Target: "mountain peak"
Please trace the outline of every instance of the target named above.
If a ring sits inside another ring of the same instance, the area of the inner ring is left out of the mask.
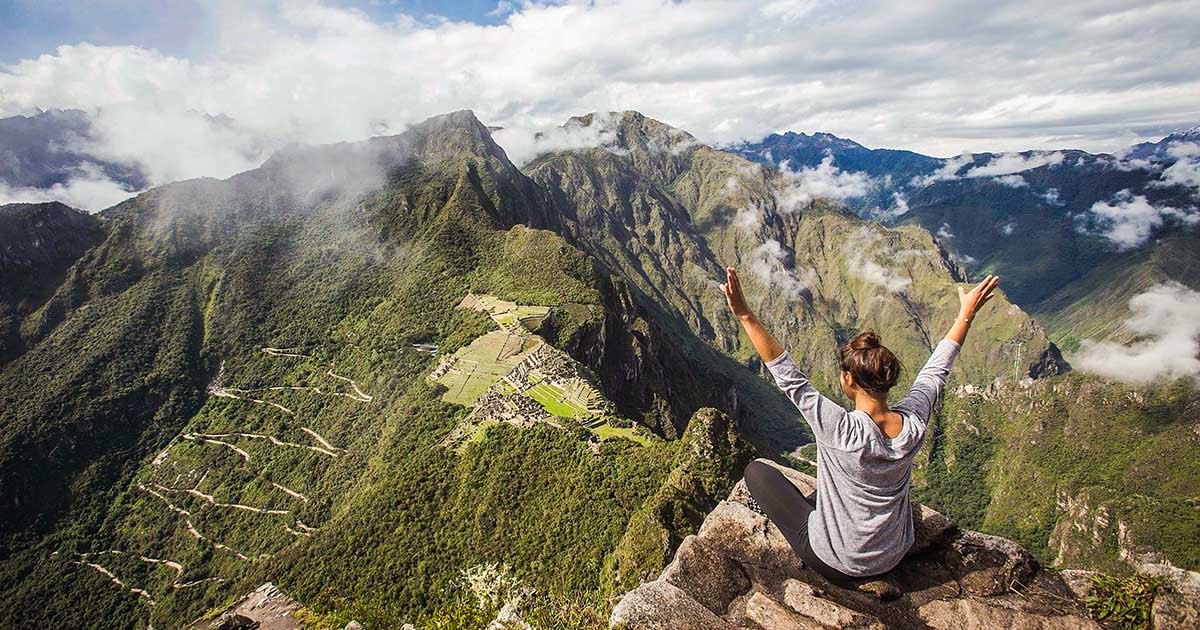
[[[694,136],[687,132],[633,110],[596,112],[570,118],[564,126],[580,128],[596,127],[600,134],[612,134],[613,140],[609,145],[633,152],[645,152],[678,154],[698,143]]]

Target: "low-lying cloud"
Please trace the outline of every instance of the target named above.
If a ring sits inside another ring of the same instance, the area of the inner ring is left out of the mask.
[[[776,194],[777,207],[783,212],[791,213],[803,208],[816,199],[823,198],[839,201],[865,196],[873,189],[874,183],[870,176],[861,172],[844,171],[834,165],[832,156],[827,155],[816,167],[805,167],[795,171],[791,170],[787,161],[780,164],[783,186]]]
[[[106,177],[101,169],[93,164],[86,163],[79,167],[67,182],[55,184],[49,188],[9,187],[0,180],[0,204],[13,203],[33,203],[51,201],[57,201],[78,209],[93,212],[110,207],[138,193]]]
[[[868,227],[864,226],[859,228],[854,237],[847,241],[845,256],[848,271],[853,275],[867,282],[884,288],[893,293],[902,293],[912,283],[911,279],[877,263],[876,259],[880,256],[884,258],[897,259],[896,255],[885,248],[882,252],[878,246],[883,239],[883,235]]]
[[[914,177],[911,182],[912,186],[919,188],[943,181],[989,177],[995,178],[998,183],[1015,188],[1029,186],[1024,178],[1015,174],[1044,166],[1056,166],[1062,164],[1065,156],[1061,151],[1033,151],[1026,154],[1018,153],[1006,153],[990,156],[985,163],[974,166],[975,156],[970,153],[965,153],[943,161],[942,166],[934,172],[927,175]],[[959,172],[969,165],[973,165],[964,172]]]
[[[1120,251],[1130,250],[1145,244],[1164,223],[1172,221],[1185,225],[1194,225],[1200,222],[1200,213],[1194,208],[1182,209],[1154,204],[1146,196],[1133,194],[1128,190],[1121,190],[1110,200],[1093,203],[1087,214],[1077,216],[1082,231],[1096,233],[1106,238]]]
[[[776,289],[783,292],[785,296],[792,299],[797,298],[808,288],[808,284],[802,276],[809,275],[803,270],[798,271],[788,263],[787,254],[783,247],[777,240],[769,239],[755,249],[751,254],[750,265],[751,272],[763,283],[772,289]]]
[[[538,129],[522,127],[506,127],[493,133],[493,137],[504,149],[510,160],[519,166],[523,165],[544,154],[556,151],[598,148],[604,147],[617,154],[624,152],[616,145],[618,141],[617,132],[619,117],[616,113],[597,113],[592,116],[590,124],[585,124],[576,119],[571,119],[567,123]]]
[[[1200,293],[1176,282],[1166,282],[1152,287],[1131,299],[1129,305],[1131,316],[1123,326],[1140,338],[1126,345],[1105,341],[1100,342],[1084,341],[1072,362],[1081,370],[1132,383],[1149,383],[1162,378],[1200,377]]]
[[[1193,194],[1200,194],[1200,143],[1188,142],[1175,142],[1168,147],[1167,154],[1176,160],[1173,164],[1164,169],[1161,175],[1161,183],[1165,186],[1181,186],[1193,189]]]

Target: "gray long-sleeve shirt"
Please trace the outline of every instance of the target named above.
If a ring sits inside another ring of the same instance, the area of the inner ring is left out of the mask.
[[[927,423],[943,390],[960,344],[942,339],[917,376],[908,394],[891,408],[903,417],[903,427],[897,436],[889,439],[865,411],[848,411],[818,392],[786,352],[767,364],[781,390],[794,402],[812,429],[817,445],[817,505],[807,524],[812,551],[829,566],[853,577],[881,574],[896,566],[915,541],[909,496],[912,461],[924,439]]]

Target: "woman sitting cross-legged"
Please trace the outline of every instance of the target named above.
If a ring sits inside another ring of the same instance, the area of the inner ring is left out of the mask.
[[[727,281],[722,287],[733,315],[737,316],[782,391],[793,401],[811,428],[817,445],[817,489],[814,497],[806,497],[777,469],[760,461],[752,462],[745,470],[746,487],[762,512],[776,525],[805,564],[835,584],[848,585],[851,581],[888,572],[900,562],[915,540],[909,495],[912,461],[924,439],[928,421],[943,390],[948,375],[977,311],[991,298],[1000,278],[989,276],[969,292],[959,287],[960,307],[958,318],[917,376],[907,395],[890,407],[886,396],[899,377],[901,364],[874,332],[864,332],[851,339],[841,350],[840,379],[842,390],[855,406],[849,411],[817,391],[777,340],[764,327],[746,303],[735,269],[727,268]]]

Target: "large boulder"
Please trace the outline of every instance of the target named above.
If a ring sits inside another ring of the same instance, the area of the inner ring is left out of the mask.
[[[886,575],[859,582],[853,590],[835,586],[801,563],[778,530],[764,517],[749,508],[745,484],[740,482],[704,521],[698,533],[685,539],[661,576],[628,592],[614,609],[609,624],[631,630],[672,628],[677,630],[807,628],[952,628],[966,630],[1004,627],[1037,630],[1098,629],[1067,584],[1057,573],[1043,571],[1029,553],[1010,540],[955,527],[948,519],[927,507],[914,504],[913,515],[918,540],[902,564]],[[815,479],[791,469],[778,467],[806,495],[813,491]]]
[[[1138,566],[1138,573],[1142,575],[1162,579],[1162,585],[1157,593],[1152,607],[1151,616],[1153,630],[1163,630],[1181,628],[1200,628],[1200,573],[1180,569],[1166,564],[1148,563]]]

